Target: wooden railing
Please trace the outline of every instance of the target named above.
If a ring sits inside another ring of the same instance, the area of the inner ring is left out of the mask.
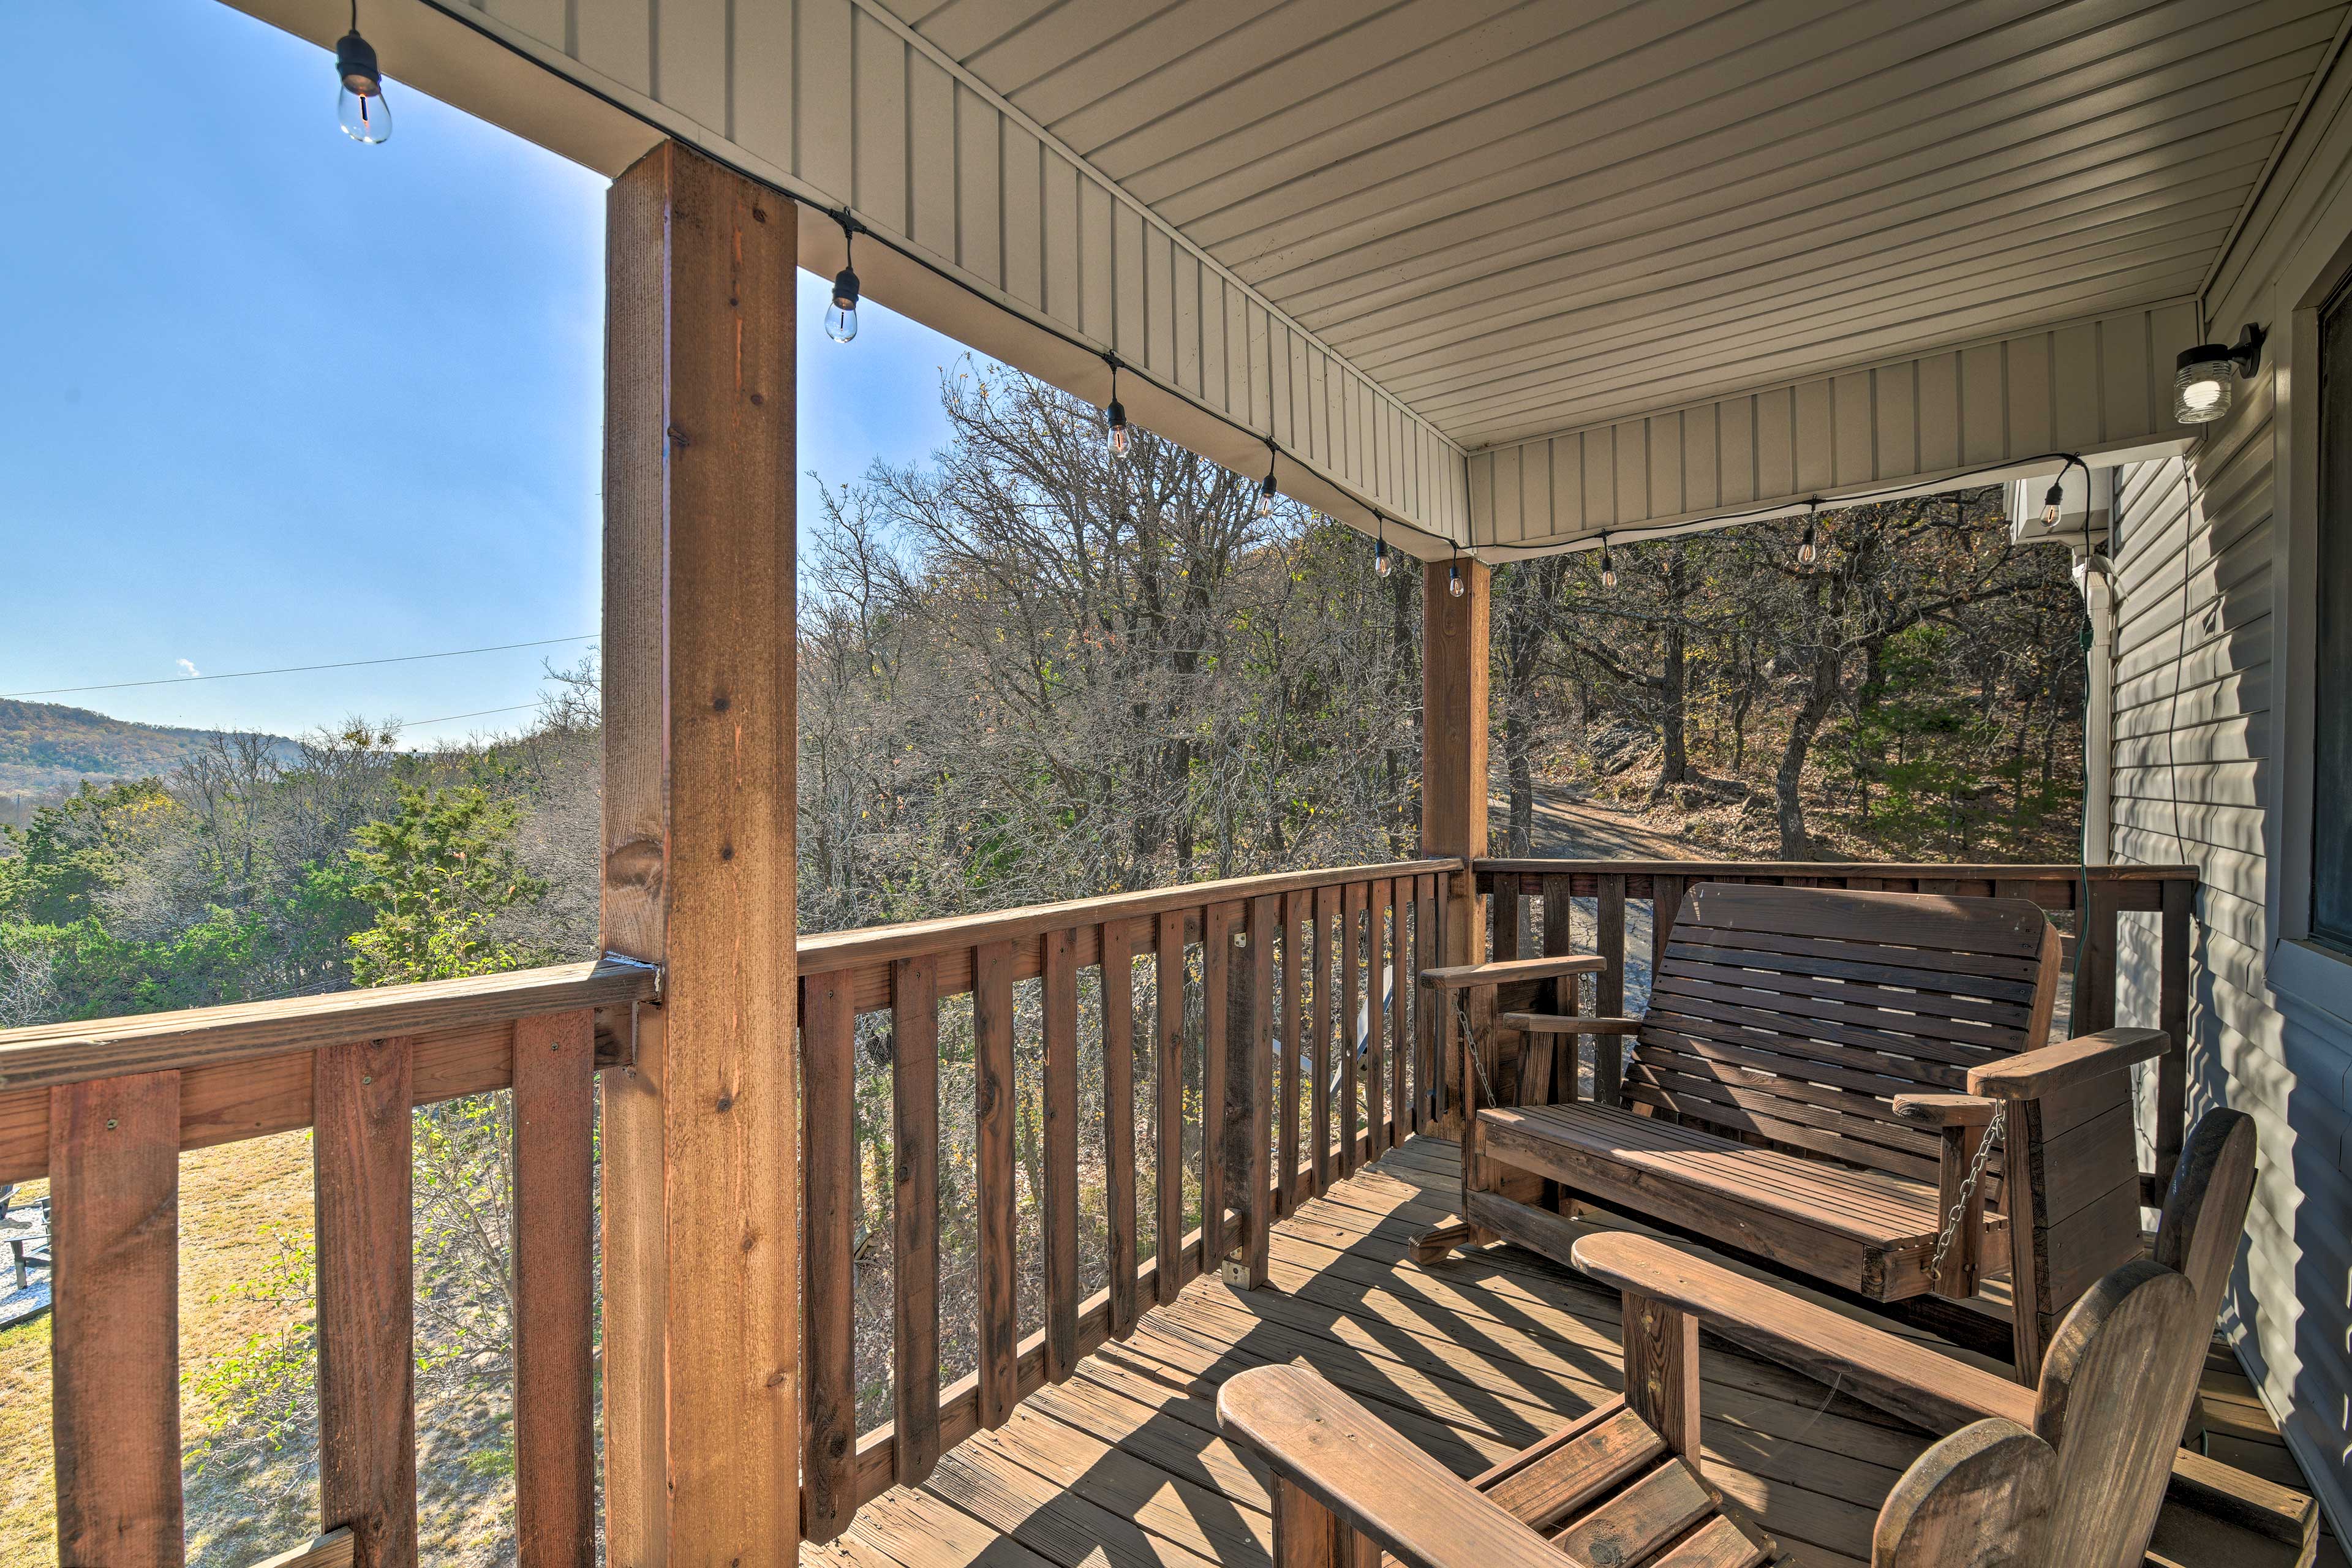
[[[184,1559],[177,1319],[179,1152],[315,1126],[318,1383],[323,1534],[273,1564],[414,1561],[417,1538],[413,1342],[411,1112],[414,1106],[511,1087],[515,1213],[530,1216],[514,1237],[516,1488],[523,1563],[575,1563],[593,1534],[592,1114],[596,1069],[628,1059],[635,1004],[655,999],[657,977],[648,967],[609,961],[304,999],[0,1031],[0,1184],[47,1176],[52,1186],[52,1373],[59,1561],[119,1568],[173,1568]]]
[[[1466,871],[1490,900],[1496,957],[1572,946],[1576,901],[1591,900],[1599,1013],[1623,1010],[1628,903],[1651,902],[1657,942],[1686,888],[1706,879],[2021,896],[2075,916],[2084,957],[2073,1020],[2077,1032],[2113,1023],[2117,914],[2160,912],[2159,1024],[2184,1037],[2194,872],[2185,868],[1863,866],[1434,859],[1235,879],[803,939],[799,944],[804,1130],[805,1534],[829,1540],[878,1491],[926,1477],[946,1447],[987,1427],[1208,1268],[1248,1286],[1266,1281],[1272,1221],[1444,1113],[1434,1016],[1411,977],[1442,960],[1444,883]],[[0,1033],[0,1183],[46,1176],[53,1183],[58,1514],[64,1560],[146,1567],[181,1561],[176,1196],[179,1151],[314,1126],[321,1492],[328,1531],[284,1563],[400,1560],[415,1541],[410,1110],[465,1094],[513,1089],[514,1267],[517,1503],[522,1563],[572,1562],[593,1533],[592,1104],[594,1072],[631,1061],[635,1006],[660,1000],[654,970],[609,961],[467,980]],[[860,1145],[856,1121],[858,1019],[887,1030],[890,1138],[889,1421],[860,1430],[856,1310]],[[976,1365],[952,1383],[940,1373],[942,1028],[971,1051],[970,1120],[977,1155]],[[1080,1065],[1099,1071],[1104,1288],[1082,1298]],[[1024,1062],[1042,1083],[1042,1180],[1030,1212],[1017,1191],[1015,1105]],[[1024,1324],[1018,1261],[1025,1226],[1043,1257],[1042,1322]],[[2160,1090],[2159,1163],[2178,1156],[2181,1093],[2177,1050]]]
[[[1532,859],[1481,859],[1473,863],[1476,884],[1490,910],[1492,953],[1500,959],[1574,951],[1572,914],[1577,900],[1591,900],[1595,952],[1605,963],[1595,981],[1594,1012],[1604,1016],[1623,1014],[1628,900],[1651,903],[1650,942],[1653,971],[1686,889],[1705,880],[2027,899],[2051,912],[2073,914],[2069,955],[2079,953],[2067,1033],[2074,1037],[2115,1026],[2117,992],[2117,915],[2128,910],[2160,914],[2157,1026],[2170,1033],[2173,1047],[2158,1063],[2153,1170],[2143,1176],[2148,1197],[2167,1190],[2185,1135],[2187,1039],[2191,926],[2199,873],[2189,866],[1971,865]]]
[[[946,1447],[1003,1421],[1020,1398],[1068,1376],[1079,1359],[1210,1267],[1249,1285],[1265,1282],[1271,1221],[1431,1121],[1432,1018],[1415,1012],[1412,972],[1439,961],[1440,879],[1466,868],[1450,858],[1257,877],[804,939],[801,944],[806,1216],[804,1531],[810,1540],[832,1540],[863,1503],[892,1485],[921,1482]],[[856,1018],[887,1015],[893,1127],[891,1421],[859,1433],[855,1300],[859,1159],[855,1121]],[[976,1370],[941,1386],[938,1178],[942,1001],[970,992],[980,1241]],[[1022,1215],[1015,1182],[1016,984],[1041,981],[1034,1049],[1042,1055],[1044,1178],[1035,1218],[1044,1260],[1044,1323],[1023,1335],[1017,1262]],[[1108,1258],[1106,1289],[1082,1300],[1078,1248],[1080,1039],[1100,1039]],[[1138,1212],[1137,966],[1152,1002],[1143,1044],[1150,1065],[1154,1213]],[[1097,969],[1093,1016],[1081,1018],[1081,971]],[[1195,1152],[1198,1206],[1186,1197],[1186,1150]]]

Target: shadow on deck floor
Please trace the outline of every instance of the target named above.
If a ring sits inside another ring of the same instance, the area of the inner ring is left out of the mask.
[[[1244,1568],[1267,1563],[1272,1532],[1262,1471],[1215,1435],[1215,1388],[1240,1369],[1302,1356],[1451,1468],[1472,1474],[1614,1394],[1621,1380],[1616,1295],[1518,1248],[1493,1247],[1424,1270],[1404,1259],[1407,1237],[1453,1210],[1459,1163],[1453,1142],[1421,1137],[1307,1204],[1275,1228],[1272,1290],[1239,1293],[1209,1278],[1193,1282],[1172,1307],[1148,1312],[1132,1336],[1087,1356],[1071,1381],[1030,1397],[1005,1426],[951,1449],[922,1488],[892,1489],[868,1505],[837,1542],[803,1547],[803,1563],[863,1568],[1202,1568],[1207,1561]],[[1706,1477],[1808,1563],[1832,1568],[1864,1563],[1879,1501],[1929,1439],[1857,1401],[1709,1339],[1703,1359]],[[2208,1382],[2208,1415],[2221,1404],[2238,1464],[2286,1458],[2261,1411],[2218,1363]],[[2320,1562],[2342,1562],[2328,1540]]]

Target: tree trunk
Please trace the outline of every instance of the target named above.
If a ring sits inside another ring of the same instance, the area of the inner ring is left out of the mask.
[[[1812,742],[1833,704],[1841,680],[1843,658],[1838,649],[1824,647],[1815,649],[1804,700],[1794,719],[1774,777],[1781,859],[1797,860],[1810,858],[1811,841],[1806,826],[1801,787],[1802,771]]]
[[[1516,858],[1532,856],[1532,826],[1533,786],[1531,759],[1533,728],[1522,714],[1515,711],[1505,721],[1505,748],[1509,795],[1507,836],[1508,855]]]
[[[1689,775],[1686,751],[1686,704],[1685,628],[1678,618],[1668,623],[1664,633],[1661,685],[1661,724],[1663,739],[1663,759],[1656,792],[1661,796],[1668,786],[1686,782]]]

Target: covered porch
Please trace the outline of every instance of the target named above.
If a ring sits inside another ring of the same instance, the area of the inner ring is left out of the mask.
[[[2178,826],[2170,841],[2101,834],[2078,867],[1488,860],[1490,577],[1509,561],[2008,480],[2057,492],[2043,536],[2097,572],[2095,473],[2193,462],[2200,429],[2176,420],[2175,374],[2292,181],[2331,188],[2352,154],[2324,140],[2351,90],[2345,4],[1571,5],[1086,5],[880,0],[388,0],[363,18],[388,73],[609,174],[602,958],[556,970],[0,1034],[0,1182],[46,1175],[55,1189],[57,1485],[62,1560],[125,1568],[181,1563],[176,1190],[183,1149],[315,1128],[321,1533],[270,1567],[416,1561],[410,1111],[465,1093],[513,1094],[517,1555],[528,1567],[854,1561],[866,1568],[1255,1563],[1268,1540],[1263,1478],[1216,1436],[1207,1397],[1230,1370],[1304,1354],[1464,1472],[1594,1403],[1619,1365],[1612,1293],[1507,1247],[1427,1269],[1402,1260],[1407,1237],[1451,1211],[1460,1099],[1419,971],[1571,948],[1596,956],[1594,1013],[1622,1013],[1684,889],[1723,880],[2028,899],[2062,921],[2078,960],[2068,1035],[2134,1022],[2166,1033],[2137,1131],[2153,1204],[2197,1110],[2242,1100],[2267,1117],[2257,1249],[2224,1314],[2231,1334],[2342,1312],[2281,1239],[2305,1189],[2331,1191],[2263,1062],[2217,1057],[2215,938],[2262,946]],[[1418,858],[1144,889],[947,921],[803,935],[796,918],[796,269],[823,273],[1062,388],[1132,419],[1413,557],[1423,577]],[[1708,1478],[1810,1562],[1865,1560],[1871,1517],[1926,1435],[1793,1372],[1708,1341]],[[2336,1477],[2293,1473],[2273,1413],[2317,1457],[2311,1384],[2249,1384],[2219,1350],[2151,1562],[2308,1563]],[[887,1033],[887,1164],[866,1167],[853,1060]],[[253,15],[331,47],[345,13],[300,0],[235,0]],[[942,1119],[976,1130],[964,1211],[942,1212]],[[1013,1099],[1034,1074],[1036,1213],[1019,1205]],[[887,1256],[887,1339],[858,1331],[862,1256]],[[973,1278],[942,1282],[941,1231],[977,1227]],[[859,1229],[862,1180],[890,1187],[888,1234]]]

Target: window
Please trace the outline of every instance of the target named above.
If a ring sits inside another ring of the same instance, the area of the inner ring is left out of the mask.
[[[2340,290],[2320,312],[2319,487],[2315,675],[2311,937],[2333,948],[2352,953],[2352,290]]]

